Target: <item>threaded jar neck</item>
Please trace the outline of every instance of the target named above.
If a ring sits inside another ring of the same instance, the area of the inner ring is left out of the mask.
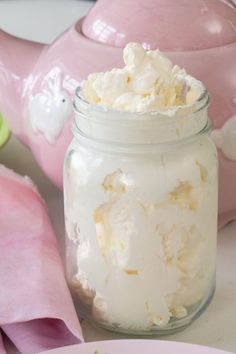
[[[191,137],[200,133],[209,131],[210,126],[208,118],[209,94],[205,87],[201,83],[202,87],[202,93],[198,99],[192,104],[184,106],[173,107],[167,110],[163,110],[151,112],[134,112],[117,110],[100,105],[96,105],[88,102],[82,97],[80,87],[76,90],[76,94],[74,103],[75,117],[74,132],[92,139],[98,140],[105,143],[138,144],[150,144],[165,143],[182,140]]]

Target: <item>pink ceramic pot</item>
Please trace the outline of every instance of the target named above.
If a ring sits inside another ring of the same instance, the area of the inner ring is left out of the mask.
[[[236,176],[236,8],[230,0],[128,0],[99,0],[86,17],[75,24],[49,46],[21,40],[0,31],[0,110],[16,135],[31,148],[39,164],[45,172],[58,186],[62,187],[62,168],[65,151],[72,137],[71,124],[73,115],[72,102],[75,89],[89,73],[106,70],[122,65],[122,49],[127,42],[134,41],[142,42],[148,48],[158,48],[166,53],[173,62],[185,68],[189,73],[203,81],[209,90],[212,98],[210,113],[214,129],[212,137],[219,149],[220,185],[219,225],[223,225],[236,217],[236,190],[235,186]]]

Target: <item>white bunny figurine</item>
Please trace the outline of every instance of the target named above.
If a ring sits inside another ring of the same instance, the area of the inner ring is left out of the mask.
[[[236,160],[236,115],[234,115],[225,122],[221,129],[216,129],[212,131],[211,136],[211,137],[215,144],[222,152],[225,156],[226,157],[231,160]]]
[[[57,71],[55,77],[47,80],[49,90],[45,89],[38,93],[34,96],[32,96],[29,105],[29,109],[31,124],[32,128],[35,133],[41,132],[45,137],[50,144],[55,143],[57,137],[59,136],[63,126],[68,116],[72,110],[72,103],[68,93],[61,88],[61,72]]]

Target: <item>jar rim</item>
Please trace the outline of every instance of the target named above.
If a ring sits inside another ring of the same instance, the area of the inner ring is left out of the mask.
[[[201,95],[192,103],[187,105],[171,107],[169,110],[159,110],[151,112],[135,112],[124,110],[119,110],[99,104],[90,103],[83,97],[81,85],[76,89],[74,102],[75,118],[74,130],[76,129],[80,131],[85,135],[93,139],[98,139],[108,143],[112,142],[134,144],[147,144],[168,142],[185,139],[203,132],[208,123],[207,109],[210,99],[208,92],[203,83],[187,75],[189,84],[200,89]]]
[[[175,115],[178,115],[181,111],[181,115],[185,114],[194,113],[198,112],[209,106],[210,102],[210,98],[209,93],[207,89],[202,82],[187,74],[186,79],[187,82],[192,80],[196,83],[199,88],[201,92],[200,96],[193,102],[189,104],[170,107],[166,109],[162,109],[151,111],[140,111],[142,112],[131,111],[124,109],[118,109],[99,104],[92,103],[86,100],[82,94],[82,87],[78,86],[75,91],[75,99],[73,103],[74,110],[77,111],[78,109],[78,104],[82,103],[85,109],[93,111],[95,113],[110,113],[115,116],[120,116],[112,119],[114,122],[116,119],[120,121],[124,121],[128,120],[130,115],[134,116],[133,115],[141,121],[142,120],[146,121],[147,117],[155,119],[164,117],[165,118],[171,118]]]

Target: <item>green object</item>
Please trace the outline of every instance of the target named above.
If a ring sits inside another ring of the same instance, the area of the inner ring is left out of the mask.
[[[9,128],[5,121],[4,120],[2,115],[0,112],[0,148],[4,146],[7,142],[10,137],[11,133]]]

